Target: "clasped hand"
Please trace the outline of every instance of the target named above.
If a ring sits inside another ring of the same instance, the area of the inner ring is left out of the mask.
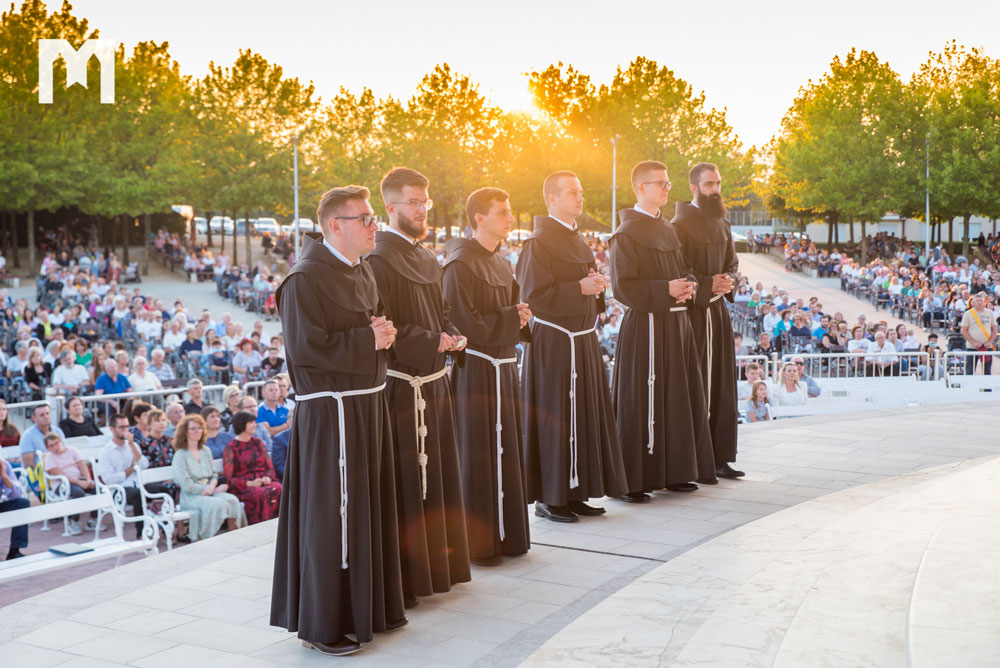
[[[669,290],[669,294],[679,303],[687,301],[693,297],[697,288],[696,282],[682,278],[672,280],[668,282]]]
[[[375,336],[376,350],[387,349],[394,343],[397,331],[392,322],[383,316],[370,316],[370,326],[373,330]]]
[[[608,276],[598,273],[595,269],[591,268],[587,277],[584,278],[579,281],[582,294],[589,296],[601,294],[606,290],[609,284]]]

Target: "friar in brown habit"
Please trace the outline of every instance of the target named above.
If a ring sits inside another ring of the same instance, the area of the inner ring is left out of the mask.
[[[627,492],[606,374],[596,332],[596,317],[605,310],[604,294],[609,280],[597,272],[594,255],[575,223],[583,208],[583,188],[575,174],[564,170],[547,176],[542,189],[549,215],[535,219],[535,230],[525,242],[517,264],[516,277],[534,317],[531,325],[532,341],[526,344],[522,373],[522,410],[528,502],[535,501],[535,514],[557,522],[577,522],[579,515],[602,515],[606,510],[586,503],[587,499],[622,495]]]
[[[338,656],[359,651],[375,632],[395,630],[405,625],[397,531],[393,453],[388,410],[383,391],[386,375],[386,350],[393,346],[396,330],[383,312],[372,269],[362,256],[373,249],[376,224],[366,187],[349,186],[325,192],[316,215],[323,234],[307,233],[301,256],[277,290],[276,298],[285,337],[287,365],[297,402],[291,431],[278,520],[270,624],[296,631],[307,647]]]
[[[464,363],[452,371],[469,548],[473,563],[485,566],[497,565],[503,557],[527,553],[530,543],[523,472],[520,399],[516,346],[520,339],[531,339],[527,325],[532,313],[521,301],[511,264],[499,251],[514,221],[507,193],[497,188],[479,188],[467,198],[466,209],[468,224],[474,230],[472,239],[455,239],[448,241],[443,283],[452,321],[468,337]]]
[[[697,285],[686,266],[680,244],[670,224],[660,215],[660,207],[666,205],[671,184],[664,163],[648,161],[634,167],[630,181],[638,199],[636,206],[619,211],[620,223],[609,243],[611,284],[615,298],[627,307],[617,339],[612,393],[629,492],[622,500],[637,502],[648,500],[649,491],[661,489],[687,493],[699,489],[692,481],[717,484],[699,353],[688,312]]]
[[[463,349],[466,340],[451,323],[442,290],[442,270],[435,255],[419,242],[427,233],[427,213],[432,204],[428,192],[429,181],[416,170],[398,167],[387,173],[380,184],[389,219],[389,229],[376,233],[376,249],[368,256],[388,315],[399,332],[390,353],[386,397],[392,413],[403,585],[407,607],[417,604],[416,597],[450,590],[453,584],[471,580],[453,402],[446,364],[446,354]]]
[[[709,418],[717,476],[728,478],[742,477],[744,473],[733,468],[730,463],[735,461],[737,453],[737,426],[738,422],[737,377],[732,326],[725,300],[732,302],[739,264],[721,192],[721,176],[716,165],[709,163],[697,163],[689,171],[689,184],[693,197],[692,203],[678,203],[672,224],[681,243],[686,260],[698,282],[694,305],[690,313],[699,347],[702,351],[702,363],[709,406]]]

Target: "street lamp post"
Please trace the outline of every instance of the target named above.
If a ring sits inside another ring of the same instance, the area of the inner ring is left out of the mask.
[[[930,210],[929,183],[929,134],[925,138],[925,222],[927,231],[925,237],[925,255],[929,264],[930,252],[930,239],[931,233]]]
[[[298,173],[297,146],[299,139],[299,132],[293,138],[293,183],[294,203],[293,207],[294,211],[293,223],[294,229],[294,253],[296,262],[299,258],[300,242],[300,234],[298,221],[299,219],[299,196]]]
[[[610,139],[613,149],[612,182],[612,200],[611,223],[612,233],[616,230],[617,215],[616,212],[616,195],[617,191],[616,174],[617,144],[620,137],[619,135],[615,135]]]

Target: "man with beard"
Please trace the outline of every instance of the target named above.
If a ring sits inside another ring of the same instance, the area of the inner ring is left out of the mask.
[[[738,262],[721,193],[721,177],[715,164],[702,162],[692,166],[689,175],[689,183],[694,199],[691,203],[678,203],[672,224],[681,243],[687,264],[692,270],[698,283],[694,306],[689,312],[700,350],[709,406],[709,418],[717,477],[740,478],[745,474],[729,465],[736,459],[738,413],[735,354],[733,343],[733,330],[726,305],[722,302],[723,296],[731,302],[738,269]]]
[[[443,284],[452,320],[468,338],[464,364],[452,371],[469,548],[473,563],[489,567],[500,563],[502,555],[513,556],[527,553],[530,543],[524,485],[516,346],[520,338],[531,338],[526,326],[532,314],[527,305],[519,302],[519,291],[510,262],[498,252],[513,223],[508,194],[497,188],[482,188],[470,194],[466,205],[467,221],[473,232],[473,239],[454,239],[448,242]]]
[[[622,495],[627,492],[611,402],[595,326],[597,315],[605,311],[604,294],[609,279],[597,272],[594,255],[575,223],[583,208],[582,186],[574,173],[561,170],[546,177],[542,192],[550,215],[536,218],[534,231],[526,241],[517,264],[517,280],[534,316],[531,341],[526,345],[522,375],[525,463],[528,502],[536,501],[535,514],[556,522],[577,522],[579,515],[602,515],[606,510],[585,503],[590,498]]]
[[[699,354],[686,303],[694,296],[697,284],[686,267],[679,240],[659,212],[666,203],[671,185],[664,163],[649,161],[638,164],[632,171],[631,182],[638,201],[635,207],[619,211],[620,224],[610,241],[610,270],[614,297],[627,307],[618,338],[612,384],[612,394],[629,493],[620,498],[633,503],[649,500],[648,491],[665,488],[677,492],[697,491],[694,479],[709,484],[717,484]]]
[[[372,270],[362,256],[374,248],[375,219],[365,187],[349,186],[326,191],[316,212],[322,234],[307,233],[301,258],[279,287],[276,298],[286,338],[287,367],[298,396],[287,456],[277,533],[270,624],[298,632],[303,644],[326,654],[341,656],[359,651],[375,632],[396,630],[406,624],[400,570],[390,425],[384,394],[387,350],[393,343],[396,330],[384,316]]]
[[[428,194],[428,180],[416,170],[398,167],[387,173],[380,184],[389,219],[389,229],[376,233],[376,249],[369,257],[387,313],[399,331],[390,355],[386,395],[393,415],[400,543],[404,592],[407,608],[417,605],[416,597],[449,591],[452,584],[469,581],[470,570],[456,430],[450,384],[447,379],[446,353],[463,349],[466,340],[451,323],[442,291],[442,270],[434,254],[419,243],[427,232],[427,213],[433,204]]]

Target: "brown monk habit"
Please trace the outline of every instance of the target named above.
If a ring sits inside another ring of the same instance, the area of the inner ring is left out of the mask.
[[[338,402],[330,396],[298,402],[292,425],[278,521],[270,623],[296,632],[305,640],[332,643],[353,632],[362,643],[404,615],[398,544],[393,457],[388,411],[383,392],[342,398],[345,424],[347,549],[344,553],[342,535],[339,415]],[[386,352],[376,350],[369,317],[381,315],[382,309],[371,268],[364,259],[353,268],[338,260],[322,243],[321,235],[308,233],[302,256],[280,286],[276,298],[285,336],[288,370],[298,397],[324,391],[339,392],[375,388],[385,382]]]
[[[453,368],[452,374],[470,556],[480,559],[503,555],[512,556],[526,553],[530,546],[521,443],[521,414],[516,347],[520,338],[531,338],[527,328],[521,329],[517,307],[520,298],[510,262],[495,250],[491,252],[474,239],[454,239],[448,242],[443,284],[451,319],[468,340],[464,364]],[[500,453],[497,449],[498,398],[500,409]],[[497,362],[479,357],[476,353],[488,356]],[[497,374],[500,390],[497,395]]]
[[[610,267],[614,297],[627,307],[618,336],[612,385],[612,393],[629,492],[646,492],[702,478],[715,478],[715,469],[699,353],[688,312],[689,304],[676,302],[669,292],[669,281],[687,277],[689,273],[675,233],[662,217],[654,218],[629,207],[618,213],[621,223],[610,241]],[[654,338],[650,344],[650,327]]]
[[[728,221],[724,219],[709,219],[694,204],[678,203],[672,224],[682,247],[686,261],[698,281],[695,306],[689,311],[699,347],[702,351],[702,363],[709,399],[710,425],[716,466],[721,467],[736,460],[738,413],[735,354],[732,325],[723,297],[732,302],[733,294],[712,295],[712,275],[728,273],[736,284],[738,261]]]
[[[471,576],[463,506],[462,487],[451,387],[446,375],[421,385],[420,394],[425,407],[420,418],[414,387],[408,380],[389,377],[386,394],[391,413],[394,440],[403,588],[407,596],[425,596],[450,590],[452,584],[469,581]],[[446,354],[437,352],[441,333],[458,334],[458,330],[451,324],[441,286],[442,270],[435,256],[418,242],[413,244],[393,232],[377,232],[376,249],[368,256],[389,318],[399,332],[390,351],[389,368],[415,378],[436,374],[445,368]],[[421,466],[420,445],[422,439],[426,465]]]
[[[597,314],[604,311],[604,297],[582,295],[579,282],[596,265],[592,251],[578,231],[568,229],[551,217],[536,218],[535,229],[524,245],[517,264],[517,280],[535,319],[531,326],[532,341],[526,344],[522,372],[522,410],[528,502],[539,501],[551,506],[565,506],[569,502],[623,494],[627,491],[608,385],[596,332],[574,337],[576,381],[576,447],[570,448],[572,416],[570,338],[564,332],[537,322],[544,320],[570,332],[581,332],[595,327]]]

